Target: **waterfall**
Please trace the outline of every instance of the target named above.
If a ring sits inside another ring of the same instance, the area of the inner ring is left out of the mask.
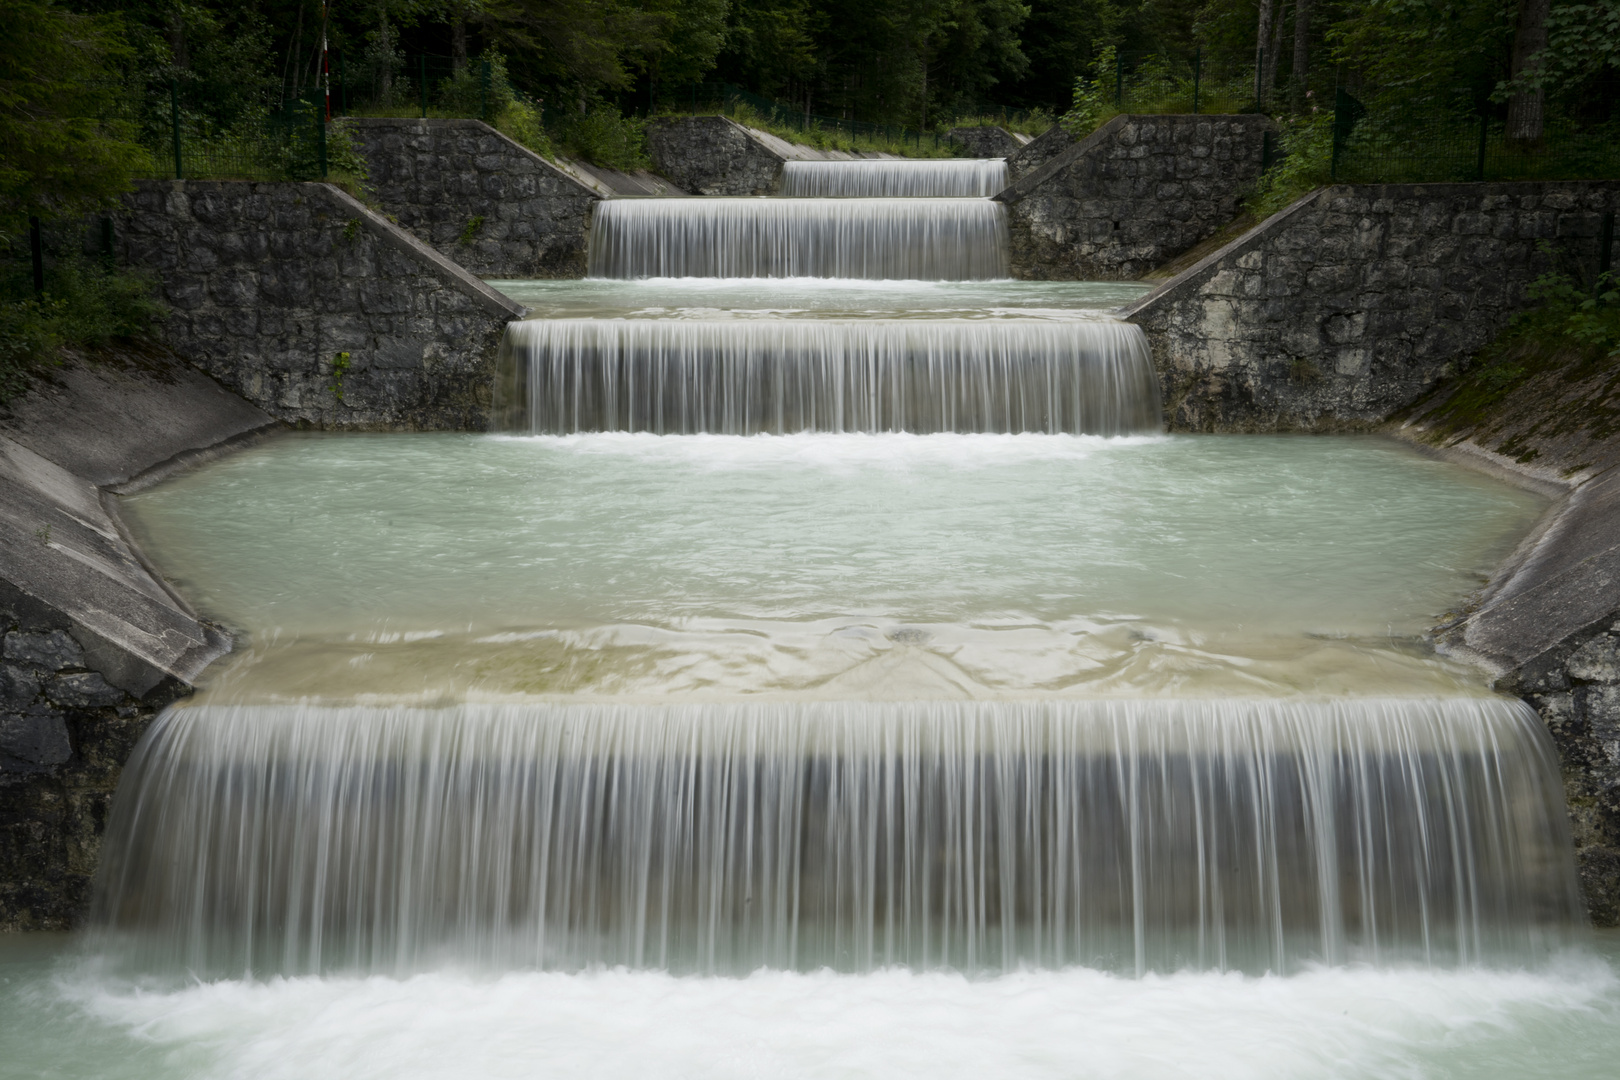
[[[407,972],[443,963],[575,970],[594,965],[742,974],[760,968],[866,970],[886,965],[974,972],[1083,964],[1136,973],[1191,968],[1284,972],[1315,961],[1521,962],[1559,944],[1581,921],[1559,779],[1544,730],[1525,705],[1500,699],[1402,700],[1345,699],[892,704],[466,705],[440,709],[289,706],[175,707],[159,718],[126,767],[107,835],[93,925],[149,969],[203,973]]]
[[[933,160],[879,159],[851,161],[788,161],[785,165],[781,195],[788,197],[882,198],[887,197],[985,198],[994,195],[1007,185],[1005,159],[957,159]]]
[[[509,325],[495,403],[500,429],[535,434],[611,431],[737,434],[821,432],[1035,432],[1116,435],[1160,430],[1159,391],[1151,357],[1139,327],[1103,319],[1089,321],[571,320],[527,321]]]
[[[683,277],[804,277],[913,280],[984,280],[1008,277],[1007,235],[1003,205],[984,199],[861,199],[692,198],[688,199],[616,199],[598,203],[589,238],[588,275],[609,278]]]

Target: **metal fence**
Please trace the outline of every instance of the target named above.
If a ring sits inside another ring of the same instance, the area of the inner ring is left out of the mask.
[[[1374,183],[1620,178],[1620,132],[1612,127],[1582,130],[1567,122],[1549,122],[1539,140],[1508,139],[1503,121],[1484,109],[1474,115],[1408,116],[1372,110],[1342,88],[1335,95],[1331,172],[1334,181]]]
[[[151,147],[154,177],[181,179],[298,180],[326,179],[331,172],[328,151],[329,125],[320,100],[290,101],[278,109],[222,127],[182,111],[177,90],[170,88],[166,122]]]
[[[821,115],[750,92],[729,83],[693,84],[673,92],[662,100],[662,107],[673,112],[732,112],[744,105],[773,126],[804,134],[823,132],[898,144],[910,144],[920,148],[926,146],[937,149],[951,145],[939,132]]]

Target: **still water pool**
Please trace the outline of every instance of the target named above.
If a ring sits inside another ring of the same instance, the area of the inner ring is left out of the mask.
[[[1418,694],[1483,692],[1476,675],[1432,656],[1419,635],[1481,583],[1543,510],[1543,500],[1378,437],[1134,437],[943,435],[660,436],[615,433],[539,438],[451,435],[286,435],[125,501],[143,548],[202,611],[244,632],[247,647],[215,681],[215,691],[249,699],[463,694],[950,699],[1065,694]]]

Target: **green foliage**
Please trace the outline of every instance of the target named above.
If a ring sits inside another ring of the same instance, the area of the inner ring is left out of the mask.
[[[498,51],[489,50],[454,72],[450,78],[440,82],[436,94],[439,106],[451,115],[473,117],[497,117],[513,103],[516,97],[508,72],[506,58]],[[487,63],[488,73],[483,69]]]
[[[334,394],[335,398],[341,403],[344,399],[344,391],[343,386],[344,380],[351,366],[351,354],[347,350],[335,354],[332,363],[332,381],[327,387],[328,391]]]
[[[1264,218],[1284,208],[1309,192],[1331,182],[1333,135],[1333,115],[1324,112],[1299,118],[1284,118],[1280,120],[1279,152],[1281,156],[1260,178],[1248,202],[1249,211],[1259,218]]]
[[[942,128],[950,129],[961,127],[998,127],[1010,132],[1035,136],[1043,133],[1051,127],[1055,121],[1053,114],[1040,106],[1026,112],[1007,113],[1002,115],[960,116],[940,124]]]
[[[650,164],[646,146],[646,120],[622,116],[617,109],[607,103],[598,103],[587,111],[572,118],[560,129],[560,142],[564,152],[603,167],[625,171],[647,168]]]
[[[1529,286],[1528,295],[1540,305],[1520,314],[1497,340],[1485,348],[1458,380],[1456,388],[1440,407],[1425,418],[1445,433],[1480,424],[1507,403],[1514,393],[1536,376],[1563,368],[1567,379],[1578,379],[1620,361],[1620,281],[1614,273],[1605,274],[1591,287],[1584,287],[1568,274],[1554,272],[1543,275]]]
[[[134,123],[120,115],[126,97],[112,64],[129,54],[114,18],[71,14],[53,0],[7,0],[0,8],[0,238],[19,235],[31,215],[45,219],[76,215],[104,207],[130,188],[130,177],[147,163],[147,154],[138,142]]]
[[[1070,134],[1078,139],[1089,134],[1118,111],[1114,106],[1115,95],[1114,90],[1117,52],[1113,44],[1099,47],[1088,74],[1080,74],[1075,78],[1071,107],[1058,120]]]
[[[458,237],[458,244],[469,244],[474,240],[484,224],[486,219],[484,215],[476,215],[469,219]]]
[[[1611,271],[1601,276],[1592,288],[1584,288],[1569,276],[1555,273],[1544,275],[1531,284],[1528,291],[1530,296],[1543,304],[1535,318],[1551,327],[1555,334],[1581,346],[1601,351],[1608,355],[1620,354],[1620,277]]]
[[[495,117],[494,126],[505,135],[524,146],[549,159],[555,156],[551,140],[543,128],[539,110],[525,101],[513,100]]]
[[[0,403],[26,390],[36,372],[60,362],[63,349],[99,348],[115,342],[145,339],[168,311],[153,295],[155,283],[148,275],[135,271],[110,269],[98,261],[79,257],[47,261],[43,300],[34,296],[31,265],[25,251],[14,251],[0,261]]]

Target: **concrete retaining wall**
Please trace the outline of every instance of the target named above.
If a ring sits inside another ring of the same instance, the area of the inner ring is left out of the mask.
[[[524,310],[457,265],[338,189],[323,183],[142,182],[118,224],[119,248],[128,263],[157,273],[172,313],[166,328],[169,345],[191,362],[278,420],[306,427],[381,430],[430,429],[484,430],[488,425],[496,354],[506,324]]]
[[[1261,171],[1264,137],[1272,123],[1264,116],[1121,115],[1032,169],[1036,156],[1055,151],[1063,136],[1049,134],[1029,144],[1030,158],[1008,162],[1018,177],[995,198],[1008,206],[1013,274],[1019,278],[1063,280],[1131,280],[1143,275],[1211,235],[1232,220]]]
[[[76,364],[52,373],[0,419],[0,930],[65,929],[76,920],[85,903],[121,766],[158,709],[189,691],[188,681],[231,646],[227,633],[203,621],[145,565],[119,523],[114,490],[160,475],[192,456],[267,429],[272,419],[172,358],[144,354],[129,363]]]
[[[347,120],[370,170],[368,183],[381,207],[414,236],[477,275],[513,278],[583,277],[590,216],[600,194],[578,179],[480,121],[464,119],[357,119]]]
[[[1159,369],[1167,419],[1174,430],[1230,431],[1319,430],[1373,425],[1413,401],[1451,372],[1458,358],[1485,345],[1527,301],[1527,284],[1555,266],[1595,266],[1602,213],[1620,205],[1620,182],[1336,186],[1308,196],[1121,311],[1146,330]]]
[[[1015,135],[1002,128],[993,126],[956,127],[946,132],[946,138],[962,147],[968,157],[984,159],[1010,157],[1031,140],[1027,137]]]

